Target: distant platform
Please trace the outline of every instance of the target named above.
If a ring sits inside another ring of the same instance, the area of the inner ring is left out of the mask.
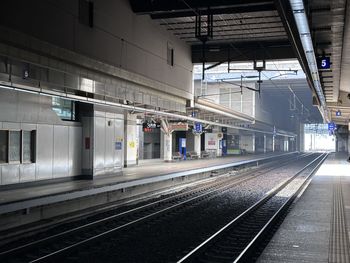
[[[337,153],[337,154],[332,153],[322,165],[315,175],[302,196],[298,200],[258,260],[259,263],[290,262],[319,262],[350,262],[350,246],[349,242],[350,224],[350,163],[346,161],[349,155]]]

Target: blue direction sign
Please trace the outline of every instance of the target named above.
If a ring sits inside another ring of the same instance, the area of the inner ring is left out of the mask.
[[[334,131],[336,128],[336,126],[334,122],[330,122],[329,124],[328,122],[328,130],[330,131]]]
[[[193,131],[196,133],[202,133],[202,130],[203,128],[201,123],[196,122],[194,125],[194,127]]]
[[[321,69],[330,69],[330,57],[321,57],[317,59],[318,68]]]
[[[339,110],[336,111],[336,116],[341,116],[341,111]]]

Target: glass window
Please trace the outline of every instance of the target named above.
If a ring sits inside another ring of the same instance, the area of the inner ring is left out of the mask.
[[[35,142],[35,131],[23,131],[22,134],[22,147],[23,157],[22,162],[26,163],[31,162],[35,162],[34,158]]]
[[[19,131],[10,131],[9,142],[9,162],[20,162],[21,158],[21,132]]]
[[[75,102],[70,100],[66,100],[61,98],[53,97],[52,100],[52,108],[55,113],[63,120],[67,120],[74,121],[76,120],[75,115]]]
[[[7,163],[8,161],[8,157],[7,159],[8,153],[8,132],[3,130],[0,130],[0,163]]]

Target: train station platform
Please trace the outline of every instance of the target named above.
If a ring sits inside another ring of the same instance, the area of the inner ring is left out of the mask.
[[[271,262],[313,262],[350,262],[350,245],[349,241],[350,227],[350,164],[347,160],[348,156],[344,154],[336,153],[331,153],[314,176],[309,185],[304,192],[298,199],[270,242],[267,246],[258,260],[259,263]]]
[[[8,228],[18,223],[16,220],[20,217],[25,221],[21,223],[28,223],[60,215],[61,209],[66,213],[86,209],[95,206],[117,201],[121,199],[130,197],[158,190],[165,188],[174,187],[184,183],[193,181],[211,176],[213,172],[232,168],[236,166],[247,165],[266,160],[279,156],[293,153],[269,153],[266,154],[235,156],[210,159],[206,159],[179,161],[168,163],[161,160],[147,161],[142,162],[140,165],[123,169],[122,175],[116,176],[109,176],[95,177],[94,180],[77,180],[55,183],[21,185],[7,188],[0,190],[0,221],[8,215],[12,215],[14,222],[10,220]]]

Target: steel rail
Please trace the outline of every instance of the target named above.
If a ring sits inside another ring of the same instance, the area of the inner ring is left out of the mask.
[[[234,263],[242,262],[246,262],[248,257],[252,254],[259,241],[262,239],[267,230],[271,228],[276,221],[277,221],[279,217],[288,207],[291,202],[293,202],[298,195],[304,188],[310,180],[310,179],[319,167],[328,156],[328,153],[324,153],[326,154],[320,156],[324,156],[318,164],[312,170],[308,175],[304,181],[299,187],[297,191],[291,196],[288,199],[278,210],[264,226],[259,232],[252,240],[235,260]]]
[[[230,187],[253,179],[257,177],[266,172],[277,169],[289,164],[295,160],[308,157],[313,154],[304,154],[301,156],[297,156],[290,161],[281,164],[277,167],[273,167],[268,169],[267,171],[263,171],[259,170],[257,175],[248,177],[249,178],[244,178],[240,180],[236,180],[230,184],[224,186],[219,189],[215,189],[210,191],[191,198],[160,210],[139,218],[135,220],[103,232],[75,243],[62,248],[38,258],[29,262],[38,262],[47,260],[50,258],[57,256],[70,250],[78,247],[92,241],[105,236],[129,226],[165,212],[174,208],[179,207],[185,204],[216,192],[229,190]]]
[[[218,237],[234,224],[264,204],[272,197],[288,185],[292,181],[301,173],[316,161],[324,155],[320,155],[297,172],[291,178],[287,179],[282,183],[269,192],[261,199],[255,203],[219,230],[187,254],[178,261],[176,262],[179,263],[189,261],[198,254],[202,251],[210,244],[215,241]]]
[[[154,206],[178,198],[184,198],[191,193],[193,195],[202,191],[207,191],[199,196],[196,196],[192,199],[186,200],[189,202],[208,194],[208,195],[216,191],[219,191],[230,186],[241,183],[248,179],[250,180],[260,175],[264,172],[279,168],[275,167],[269,168],[269,166],[274,165],[274,163],[279,161],[281,159],[272,160],[272,161],[265,164],[267,169],[266,171],[260,171],[262,170],[245,172],[233,178],[228,179],[223,182],[210,182],[214,184],[208,186],[208,185],[201,186],[195,190],[190,189],[184,192],[146,204],[141,206],[110,216],[64,231],[41,239],[33,241],[23,245],[0,252],[0,258],[6,255],[12,254],[17,252],[54,239],[85,229],[89,227],[113,220],[114,219]],[[303,157],[309,156],[311,154],[304,154],[300,156],[295,156],[296,159]],[[287,162],[280,164],[281,166],[287,164],[292,161],[287,161]],[[251,177],[240,180],[238,180],[247,176],[248,175]],[[228,181],[232,181],[229,185],[225,184]],[[167,208],[171,209],[177,206],[173,206]],[[217,189],[207,192],[209,190],[215,188]],[[288,156],[282,156],[282,158]],[[160,211],[166,211],[166,209]],[[206,184],[207,182],[202,183]],[[252,174],[255,176],[251,176]],[[128,224],[124,225],[127,226]]]

